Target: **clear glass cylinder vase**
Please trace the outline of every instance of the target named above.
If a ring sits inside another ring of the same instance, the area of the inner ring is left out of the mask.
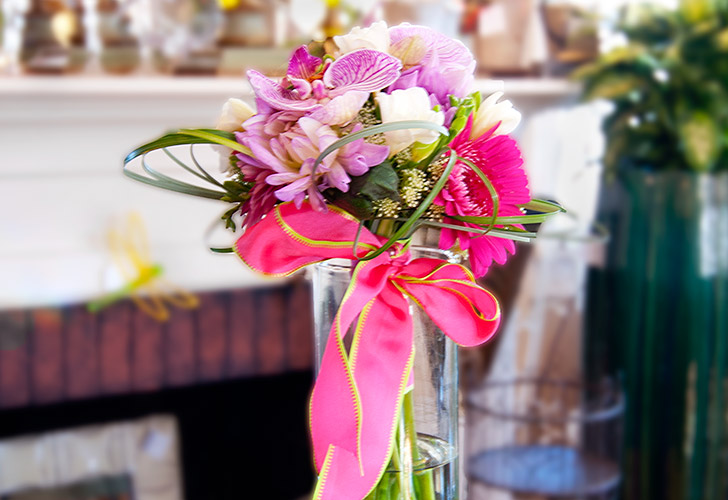
[[[401,450],[412,450],[410,462],[406,453],[400,453],[391,460],[387,470],[366,500],[453,500],[459,498],[458,423],[458,371],[457,346],[437,327],[423,310],[410,302],[415,348],[415,358],[413,371],[414,389],[404,397],[394,454]],[[312,271],[316,366],[318,370],[336,312],[349,285],[355,261],[333,259],[313,266]],[[411,247],[412,258],[427,257],[459,263],[459,256],[445,251],[423,247]],[[349,349],[351,338],[350,332],[344,341]],[[412,446],[412,438],[416,433],[417,447]],[[410,432],[413,422],[416,432]]]

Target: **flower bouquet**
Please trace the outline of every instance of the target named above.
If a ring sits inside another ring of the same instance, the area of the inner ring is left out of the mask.
[[[317,321],[326,323],[316,382],[310,401],[310,427],[318,479],[314,499],[454,499],[457,487],[439,484],[428,467],[421,467],[424,442],[417,429],[413,324],[420,325],[419,315],[424,313],[442,344],[446,336],[461,345],[477,345],[492,337],[501,317],[496,299],[474,281],[494,262],[503,263],[515,250],[514,241],[528,241],[536,235],[523,227],[562,210],[557,204],[531,199],[518,147],[509,134],[519,122],[520,114],[497,93],[483,100],[478,92],[471,93],[475,63],[469,51],[460,43],[422,26],[374,24],[334,38],[335,45],[313,42],[294,51],[285,77],[277,82],[253,70],[247,73],[256,98],[257,113],[237,98],[227,102],[217,129],[179,129],[135,150],[125,160],[125,173],[134,179],[169,190],[232,203],[221,219],[234,231],[240,223],[243,232],[232,249],[213,249],[234,252],[251,268],[267,275],[286,276],[310,264],[336,259],[347,261],[345,290],[335,298],[334,315],[317,315]],[[203,168],[193,151],[197,144],[214,144],[222,150],[228,178],[220,181]],[[153,169],[146,155],[160,149],[198,183],[187,182]],[[439,247],[447,253],[412,248],[412,236],[421,226],[439,229]],[[186,160],[171,152],[172,146],[189,145]],[[450,258],[467,253],[472,272]],[[134,159],[140,160],[143,174],[128,169]],[[442,370],[430,370],[430,380],[442,379]],[[447,411],[443,403],[429,412]]]

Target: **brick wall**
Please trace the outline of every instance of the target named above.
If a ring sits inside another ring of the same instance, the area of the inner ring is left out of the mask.
[[[294,281],[284,287],[234,290],[198,294],[201,306],[194,310],[174,309],[169,321],[161,323],[145,315],[130,301],[119,302],[97,314],[88,313],[84,304],[55,309],[42,308],[26,310],[0,311],[0,408],[6,408],[46,404],[105,395],[158,390],[164,388],[260,375],[270,375],[310,369],[313,361],[312,323],[309,285],[303,281]]]

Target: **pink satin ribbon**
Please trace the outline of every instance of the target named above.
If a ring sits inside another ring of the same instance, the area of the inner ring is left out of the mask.
[[[409,299],[422,307],[441,330],[458,344],[470,347],[483,343],[495,333],[500,319],[499,305],[493,295],[476,284],[472,274],[462,266],[437,259],[425,258],[412,259],[405,248],[399,245],[371,260],[359,261],[354,270],[351,282],[334,320],[310,402],[310,424],[315,464],[319,474],[314,500],[361,500],[375,487],[388,465],[403,396],[410,382],[414,351],[412,324],[409,309]],[[357,220],[342,210],[332,207],[326,212],[317,212],[306,202],[299,210],[291,203],[280,204],[261,221],[248,229],[235,245],[236,252],[249,267],[264,274],[276,276],[288,275],[307,265],[333,258],[359,259],[380,246],[384,241],[360,226]],[[353,325],[353,336],[350,352],[345,351],[344,338]]]

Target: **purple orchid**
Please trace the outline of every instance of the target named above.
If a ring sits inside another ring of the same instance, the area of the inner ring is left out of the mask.
[[[425,88],[431,96],[433,103],[449,108],[448,94],[463,98],[469,93],[474,80],[475,61],[472,55],[461,42],[447,37],[427,27],[410,25],[406,23],[389,28],[391,44],[390,52],[397,54],[398,50],[407,50],[409,58],[405,60],[405,67],[399,79],[390,86],[389,91],[409,88],[417,86]],[[416,54],[415,61],[412,54]]]
[[[354,118],[371,93],[386,88],[399,78],[402,64],[397,58],[379,51],[364,49],[351,52],[330,63],[324,64],[320,58],[310,55],[306,47],[303,46],[296,50],[289,64],[287,75],[280,84],[253,70],[248,71],[248,78],[257,98],[274,110],[310,113],[311,118],[330,125],[346,124]]]

